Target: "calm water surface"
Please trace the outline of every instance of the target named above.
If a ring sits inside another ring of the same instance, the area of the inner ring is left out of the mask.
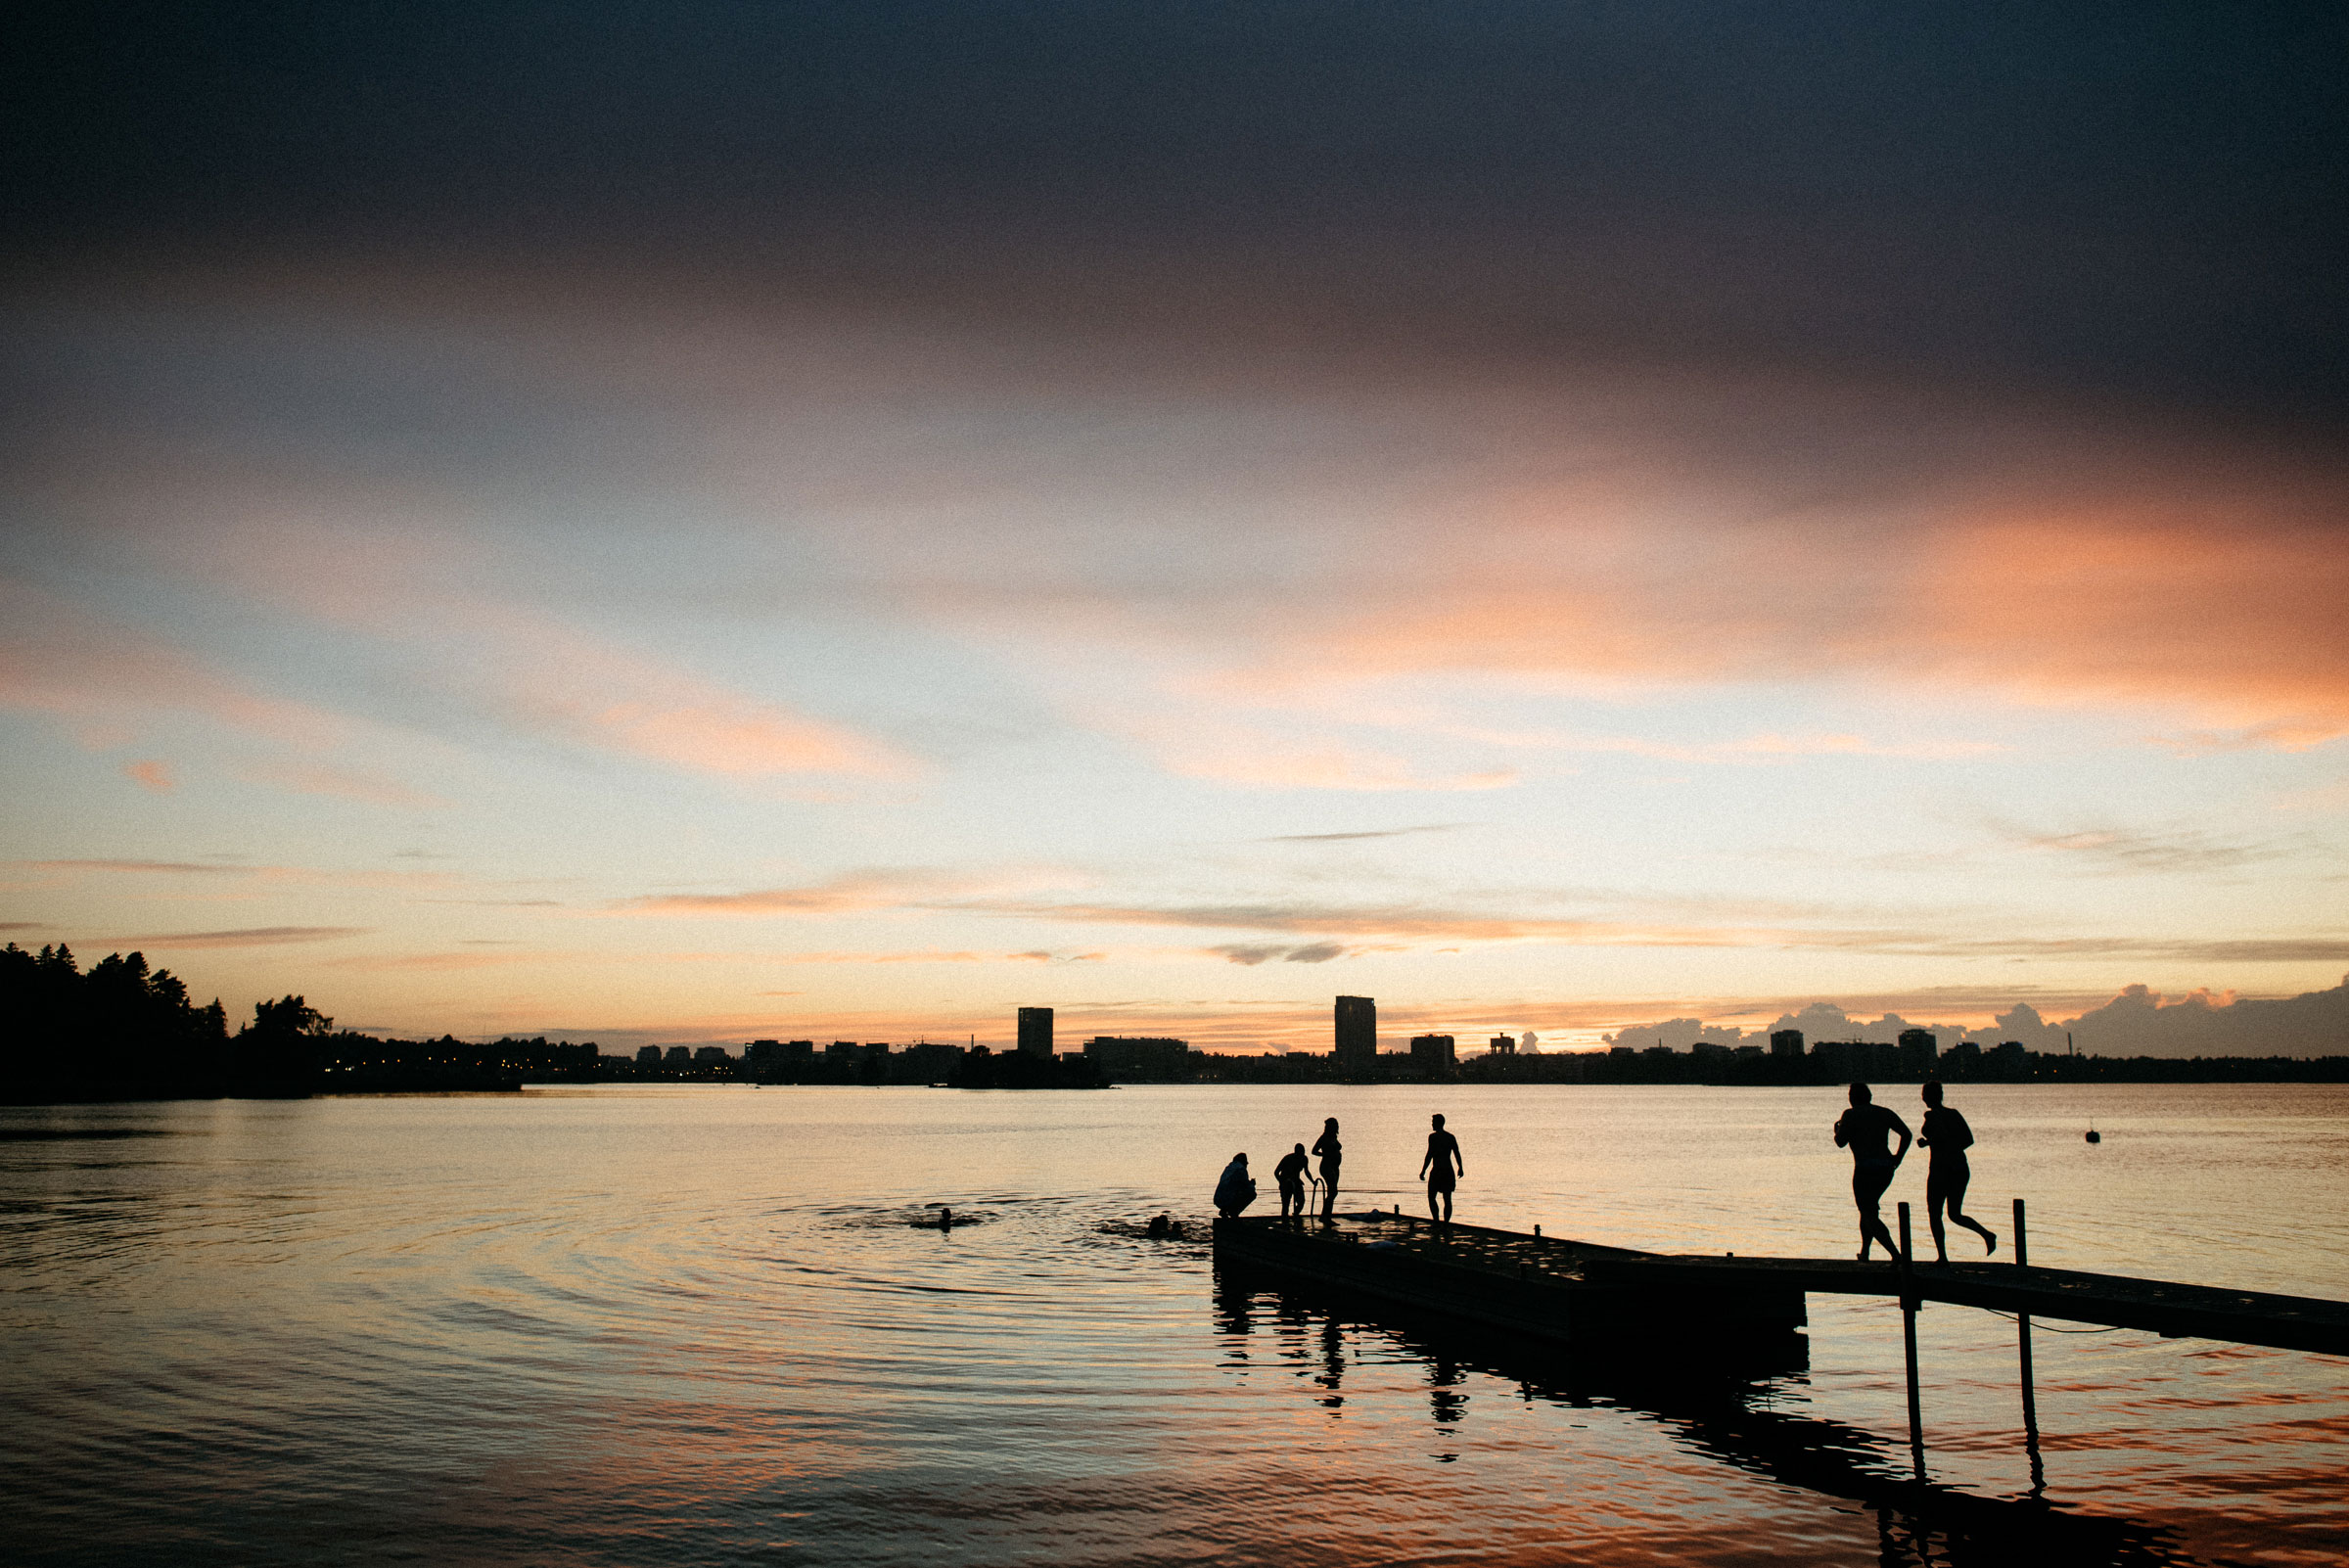
[[[1829,1142],[1833,1091],[1560,1087],[1165,1087],[1030,1094],[906,1089],[591,1088],[482,1097],[193,1103],[0,1112],[0,1472],[10,1480],[11,1559],[30,1563],[2337,1563],[2349,1558],[2349,1361],[2125,1332],[2036,1334],[2041,1487],[2022,1437],[2012,1320],[1942,1306],[1919,1316],[1930,1489],[1904,1486],[1908,1462],[1898,1310],[1814,1297],[1807,1363],[1741,1380],[1678,1377],[1616,1354],[1540,1364],[1498,1363],[1465,1343],[1218,1280],[1204,1246],[1139,1241],[1134,1223],[1165,1207],[1199,1222],[1219,1167],[1238,1148],[1262,1165],[1337,1114],[1363,1201],[1409,1203],[1428,1110],[1446,1110],[1468,1158],[1460,1219],[1662,1250],[1838,1253],[1853,1246],[1845,1161]],[[1978,1133],[1972,1208],[2004,1236],[2010,1196],[2030,1200],[2035,1262],[2349,1298],[2349,1091],[2309,1086],[1954,1089]],[[944,1234],[909,1223],[935,1201],[982,1222]],[[1893,1195],[1921,1203],[1922,1165],[1909,1166]],[[1885,1095],[1913,1121],[1913,1088]]]

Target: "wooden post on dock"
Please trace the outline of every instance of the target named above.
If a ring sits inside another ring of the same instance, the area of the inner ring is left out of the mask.
[[[1919,1302],[1911,1287],[1912,1268],[1911,1207],[1906,1201],[1898,1204],[1900,1253],[1899,1264],[1902,1287],[1900,1300],[1903,1316],[1908,1406],[1912,1465],[1919,1481],[1924,1478],[1924,1468],[1915,1320]]]
[[[2022,1408],[2026,1446],[2034,1495],[2044,1489],[2045,1475],[2036,1417],[2031,1319],[2028,1314],[2017,1314],[2018,1344]],[[2028,1268],[2028,1244],[2025,1201],[2019,1197],[2012,1200],[2014,1267]]]

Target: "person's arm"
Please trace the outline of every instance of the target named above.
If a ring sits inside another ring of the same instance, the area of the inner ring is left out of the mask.
[[[1451,1151],[1451,1159],[1454,1166],[1456,1175],[1464,1176],[1465,1172],[1464,1157],[1455,1138]]]
[[[1898,1115],[1887,1110],[1886,1115],[1893,1129],[1898,1134],[1900,1140],[1899,1147],[1894,1153],[1893,1158],[1896,1165],[1904,1160],[1912,1140],[1911,1129],[1907,1125]]]
[[[1835,1145],[1840,1148],[1847,1145],[1847,1117],[1839,1116],[1833,1130]]]
[[[1418,1175],[1420,1178],[1424,1178],[1427,1175],[1431,1165],[1436,1156],[1436,1151],[1432,1145],[1424,1156]]]

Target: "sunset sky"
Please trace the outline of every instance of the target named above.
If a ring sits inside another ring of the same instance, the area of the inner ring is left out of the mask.
[[[1326,1048],[1333,993],[1377,996],[1383,1033],[1534,1031],[1558,1047],[1679,1017],[1751,1031],[1813,1004],[1981,1030],[2018,1003],[2068,1020],[2138,985],[2191,1009],[2334,990],[2349,970],[2349,152],[2338,9],[972,4],[322,9],[311,15],[176,6],[10,26],[0,455],[0,937],[98,955],[136,946],[237,1013],[285,991],[368,1031],[666,1040],[1008,1038],[1016,1005],[1055,1005],[1064,1046],[1099,1032]]]

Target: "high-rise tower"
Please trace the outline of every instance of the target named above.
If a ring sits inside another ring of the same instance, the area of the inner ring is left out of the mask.
[[[1335,998],[1334,1027],[1334,1047],[1335,1065],[1341,1078],[1366,1080],[1372,1075],[1376,1056],[1376,1015],[1374,998],[1341,995]]]
[[[1017,1015],[1017,1049],[1022,1054],[1050,1059],[1054,1053],[1054,1013],[1051,1007],[1021,1007]]]

